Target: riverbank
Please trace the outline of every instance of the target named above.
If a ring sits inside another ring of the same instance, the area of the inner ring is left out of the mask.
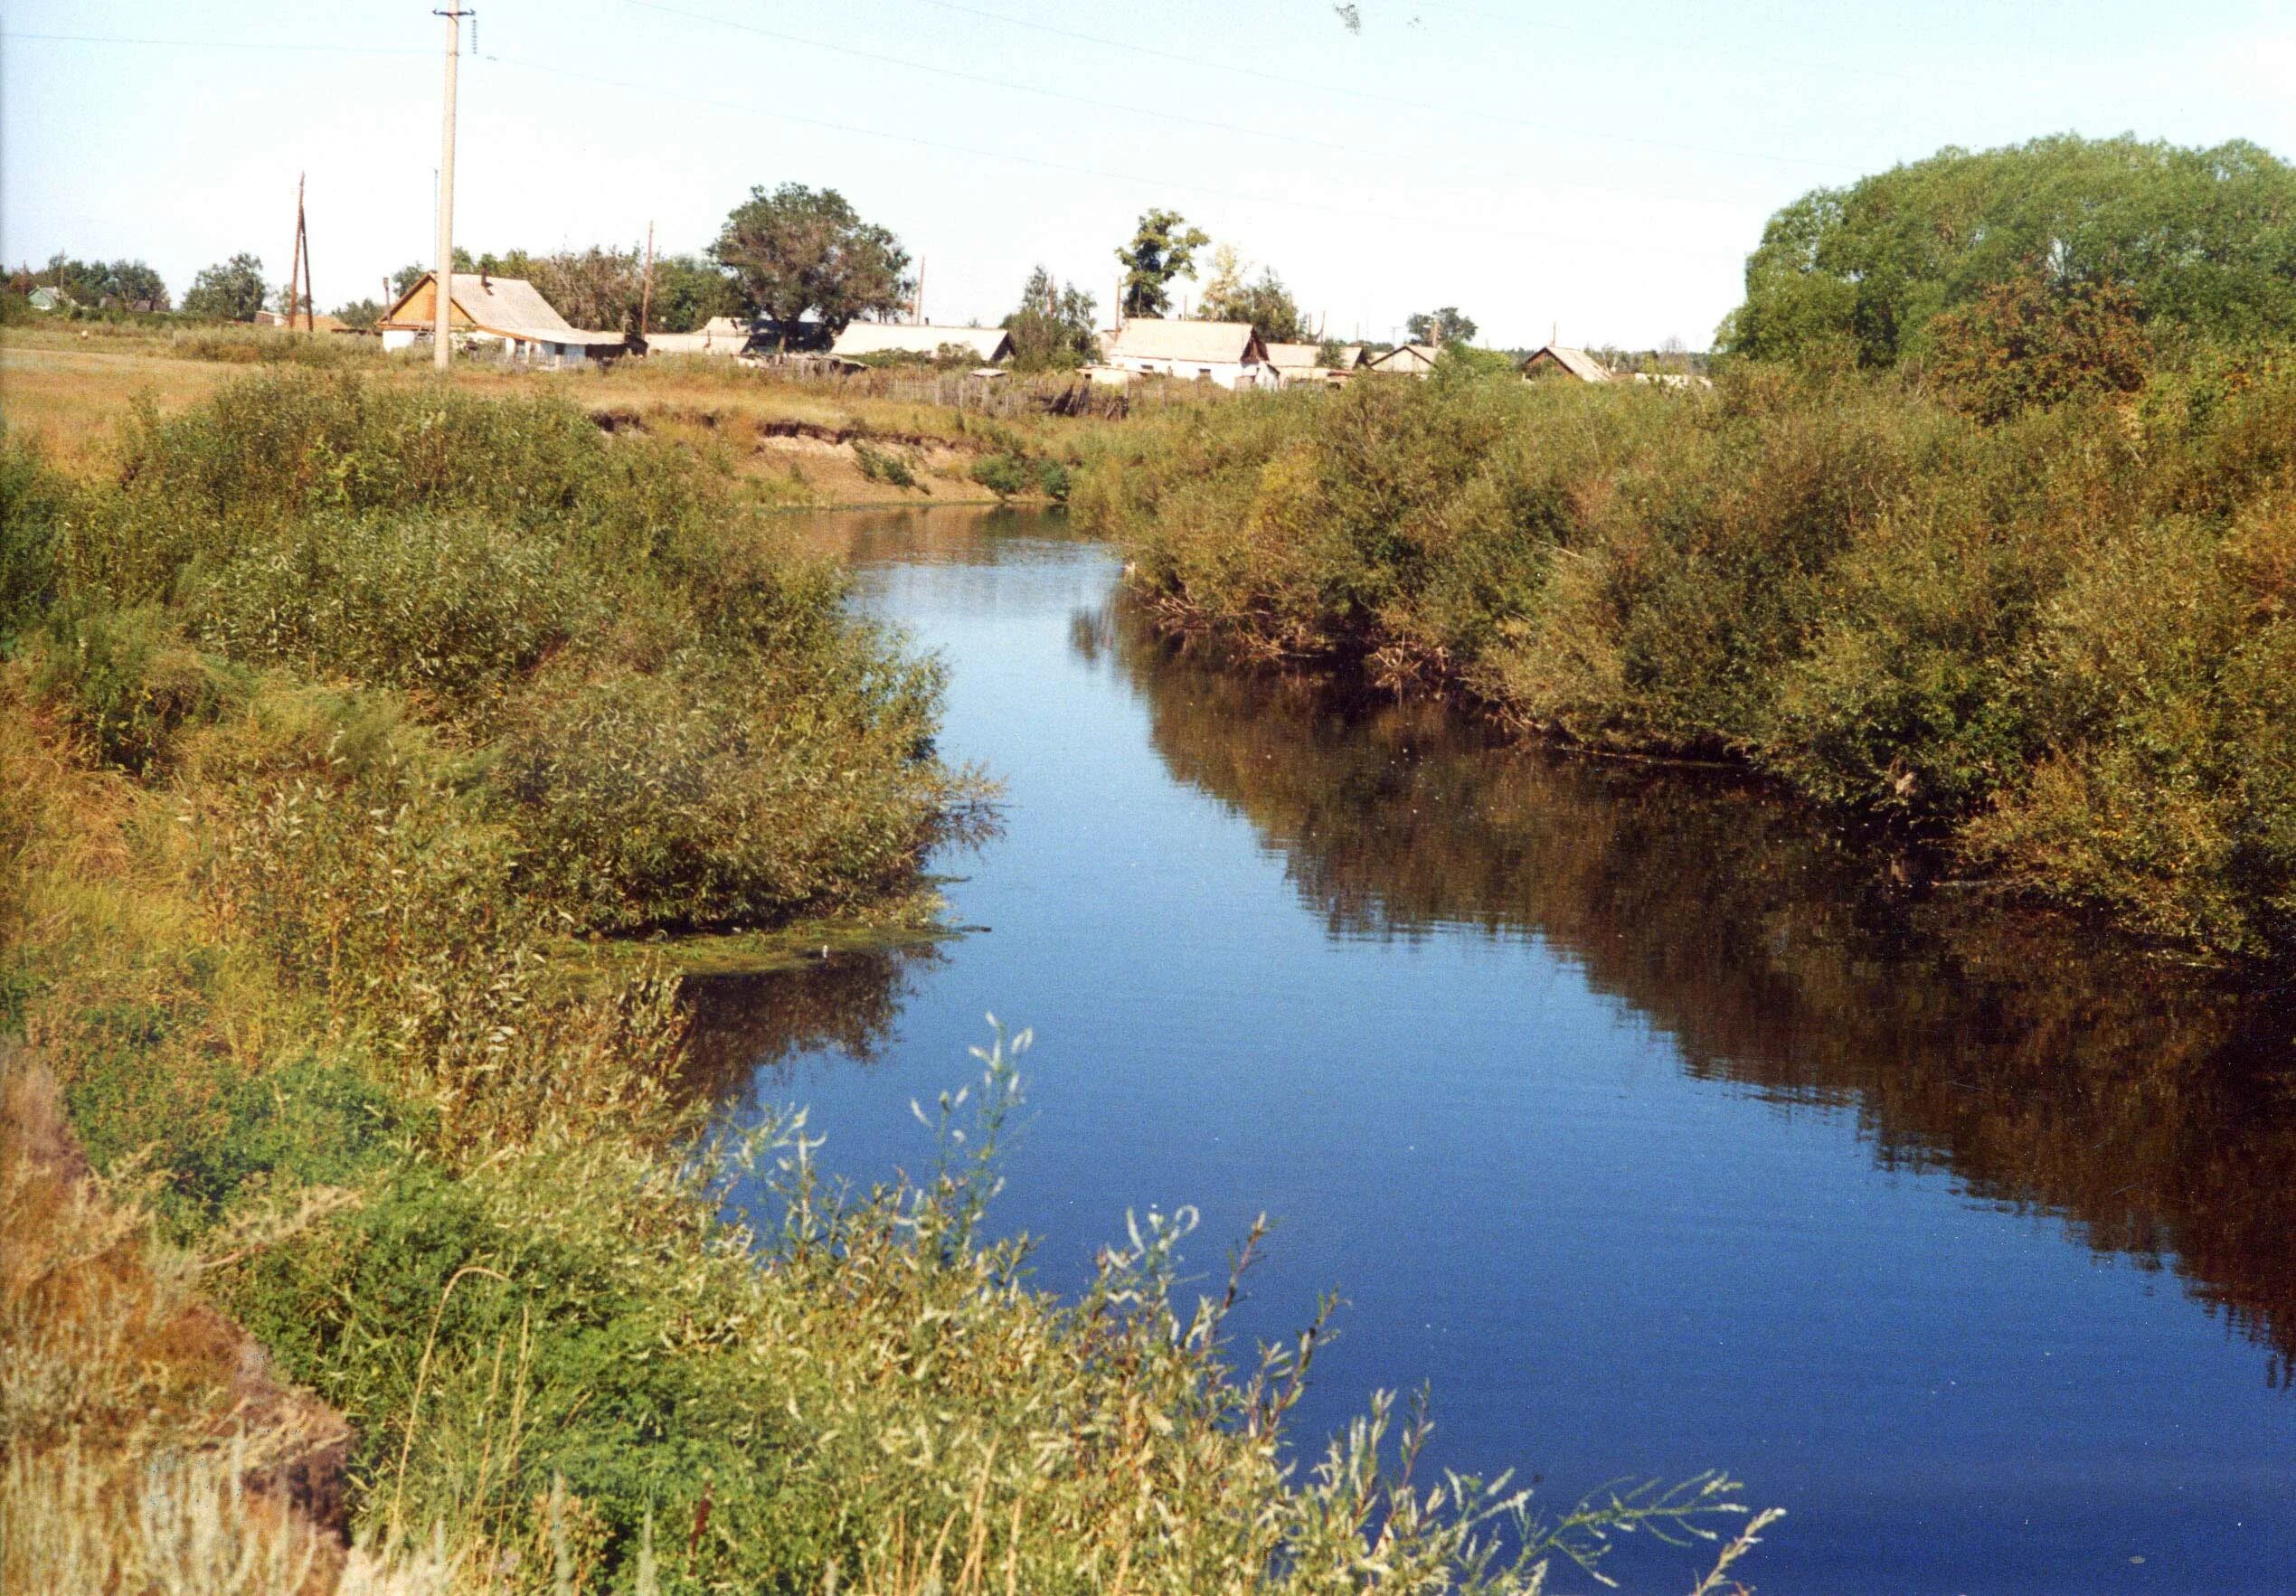
[[[2061,409],[1989,429],[1941,406],[1898,377],[1829,376],[1741,365],[1714,394],[1524,383],[1458,367],[1423,383],[1365,382],[1337,395],[1284,394],[1146,422],[1113,438],[1079,477],[1079,521],[1118,543],[1170,628],[1214,632],[1255,657],[1358,664],[1381,682],[1460,695],[1516,729],[1607,751],[1727,760],[1782,781],[1830,810],[1942,852],[1953,874],[2108,918],[2136,936],[2231,959],[2285,963],[2296,945],[2296,373],[2266,362],[2160,377],[2133,406]]]
[[[13,443],[1,473],[8,659],[0,668],[0,999],[25,1058],[50,1076],[99,1176],[137,1184],[169,1264],[348,1424],[349,1527],[383,1557],[421,1549],[413,1590],[839,1587],[865,1591],[1522,1589],[1543,1559],[1592,1554],[1622,1524],[1744,1526],[1723,1483],[1513,1530],[1506,1559],[1480,1560],[1497,1499],[1414,1484],[1415,1425],[1384,1403],[1307,1479],[1291,1474],[1284,1429],[1319,1341],[1312,1330],[1239,1369],[1221,1327],[1234,1296],[1194,1301],[1179,1284],[1176,1222],[1150,1214],[1066,1300],[1030,1284],[1027,1247],[987,1227],[1025,1039],[997,1038],[970,1091],[943,1100],[933,1173],[851,1191],[818,1181],[803,1115],[769,1115],[744,1137],[704,1140],[674,976],[627,939],[867,913],[919,889],[918,864],[984,790],[934,757],[941,676],[846,608],[843,576],[780,542],[770,517],[672,442],[605,431],[569,403],[321,373],[258,378],[135,423],[101,478],[58,472]],[[75,1423],[11,1392],[5,1433],[52,1440],[11,1452],[9,1532],[107,1545],[132,1505],[123,1486],[50,1513]],[[184,1419],[117,1459],[111,1478],[136,1480],[245,1439],[159,1359],[155,1400]],[[92,1381],[59,1316],[30,1312],[9,1333]],[[74,1255],[59,1289],[96,1291],[92,1261]]]
[[[852,379],[797,376],[705,356],[625,361],[575,372],[524,371],[474,359],[454,366],[449,380],[458,392],[495,398],[560,398],[581,408],[602,428],[670,442],[764,505],[788,508],[983,503],[1057,497],[1108,417],[1050,413],[1070,385],[1066,379],[998,378],[1004,392],[960,394],[946,381],[881,372]],[[0,389],[5,392],[12,435],[38,442],[52,466],[94,477],[118,469],[114,423],[130,403],[147,401],[162,414],[175,413],[254,369],[349,372],[385,383],[429,384],[434,377],[427,360],[383,354],[373,340],[232,326],[169,329],[127,322],[0,329]]]

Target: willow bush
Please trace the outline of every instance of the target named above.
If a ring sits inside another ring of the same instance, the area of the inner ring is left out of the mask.
[[[1174,628],[1210,629],[1263,656],[1361,662],[1385,681],[1426,681],[1475,698],[1512,724],[1602,747],[1738,759],[1828,804],[1949,845],[1963,861],[2051,901],[2101,909],[2141,933],[2236,956],[2282,959],[2296,952],[2295,720],[2286,713],[2296,577],[2296,370],[2283,357],[2217,354],[2158,376],[2134,399],[2077,401],[1987,426],[1928,396],[1911,377],[1740,364],[1711,393],[1526,383],[1452,364],[1424,382],[1365,381],[1337,395],[1283,394],[1151,420],[1104,441],[1072,499],[1085,523],[1122,543],[1139,585]]]

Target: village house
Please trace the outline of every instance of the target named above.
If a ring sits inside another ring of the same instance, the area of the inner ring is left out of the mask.
[[[1587,382],[1605,382],[1617,380],[1617,375],[1588,351],[1550,344],[1534,352],[1522,362],[1519,370],[1526,380],[1560,378]]]
[[[1360,344],[1339,346],[1335,363],[1328,364],[1321,361],[1322,345],[1308,343],[1271,343],[1267,345],[1271,364],[1274,367],[1280,386],[1310,385],[1342,386],[1363,363],[1365,352]]]
[[[627,342],[622,334],[575,329],[526,280],[492,276],[485,272],[453,273],[449,298],[450,329],[458,345],[493,349],[514,361],[557,366],[605,359],[621,353]],[[405,349],[434,333],[436,307],[435,272],[425,273],[391,307],[379,325],[385,351]]]
[[[750,323],[729,316],[711,317],[701,329],[682,333],[649,333],[644,337],[644,353],[650,354],[703,354],[724,356],[739,356],[750,353],[756,335]]]
[[[72,302],[68,295],[60,289],[46,286],[33,288],[28,297],[29,307],[41,312],[53,312],[71,307]]]
[[[878,323],[855,321],[841,330],[828,352],[836,361],[860,363],[870,357],[905,356],[926,360],[937,359],[944,348],[960,352],[976,365],[991,365],[1009,358],[1013,351],[1009,335],[1002,329],[915,323]]]
[[[1364,368],[1373,372],[1424,378],[1431,372],[1441,352],[1440,346],[1422,344],[1407,344],[1372,358]]]
[[[1280,385],[1280,378],[1270,361],[1269,351],[1250,323],[1179,321],[1139,317],[1102,336],[1104,364],[1135,374],[1161,374],[1184,380],[1205,381],[1227,389],[1273,388]]]

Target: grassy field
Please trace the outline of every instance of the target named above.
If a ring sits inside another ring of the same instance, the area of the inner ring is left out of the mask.
[[[999,458],[1074,466],[1101,424],[1034,413],[1025,397],[996,406],[1008,414],[882,396],[876,390],[901,386],[896,373],[805,381],[697,355],[564,372],[521,371],[474,359],[457,364],[449,379],[458,390],[487,397],[561,397],[610,426],[675,441],[773,505],[791,506],[995,502],[997,493],[975,476],[975,467]],[[183,409],[251,366],[354,370],[387,383],[427,383],[434,373],[424,357],[383,354],[372,340],[307,337],[267,329],[228,327],[170,332],[137,325],[92,323],[62,327],[17,326],[0,331],[0,408],[19,439],[37,440],[52,464],[84,476],[118,467],[117,423],[130,403],[146,401],[164,415]],[[1043,497],[1040,472],[1006,482],[1006,491]]]

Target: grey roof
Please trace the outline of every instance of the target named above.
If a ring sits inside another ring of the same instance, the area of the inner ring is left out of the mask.
[[[1542,354],[1550,355],[1573,375],[1591,382],[1611,381],[1614,374],[1591,354],[1584,350],[1550,344],[1528,356],[1524,363],[1526,369]]]
[[[1438,346],[1421,344],[1408,344],[1389,351],[1374,358],[1368,363],[1370,369],[1389,372],[1410,372],[1431,368],[1441,352]]]
[[[887,354],[906,354],[933,356],[943,345],[959,346],[981,362],[994,362],[1010,355],[1010,337],[1003,329],[912,324],[855,322],[848,325],[837,336],[829,353],[839,357],[852,358]]]
[[[455,272],[451,277],[450,303],[478,330],[523,340],[589,346],[622,345],[626,340],[622,334],[573,328],[527,280],[477,273]],[[428,273],[400,297],[402,306],[436,275]],[[406,326],[392,319],[384,325]]]
[[[1250,323],[1173,320],[1141,318],[1126,322],[1105,345],[1105,356],[1112,362],[1129,359],[1205,364],[1248,362],[1266,354]]]
[[[1321,364],[1318,359],[1320,345],[1313,343],[1290,343],[1278,342],[1266,345],[1270,363],[1280,370],[1311,369]]]

